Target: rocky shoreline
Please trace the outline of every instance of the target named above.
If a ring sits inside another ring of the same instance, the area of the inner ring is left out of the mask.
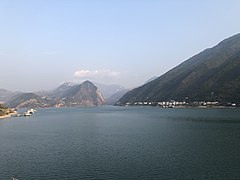
[[[5,115],[0,116],[0,119],[3,119],[11,117],[14,115],[15,115],[19,114],[16,112],[12,112],[14,113],[10,113]]]
[[[0,105],[0,119],[2,119],[10,117],[13,115],[17,115],[18,114],[16,110],[15,109],[11,109],[3,105]]]

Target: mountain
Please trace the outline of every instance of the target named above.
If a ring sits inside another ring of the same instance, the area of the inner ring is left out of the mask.
[[[12,99],[13,97],[17,95],[22,94],[21,92],[15,92],[9,91],[5,89],[0,89],[0,102],[6,102]]]
[[[18,95],[11,100],[6,103],[7,106],[15,108],[27,108],[50,107],[61,107],[84,106],[94,106],[103,105],[104,101],[105,101],[101,93],[97,87],[91,82],[90,81],[86,81],[79,85],[78,85],[71,83],[65,83],[51,92],[44,91],[40,91],[39,95],[34,93],[25,93]]]
[[[123,89],[125,90],[121,90],[117,92],[108,98],[106,100],[105,104],[108,105],[114,105],[125,93],[129,91],[128,89]]]
[[[119,100],[117,104],[122,105],[139,101],[155,101],[153,102],[162,101],[168,101],[173,100],[182,101],[187,99],[189,101],[216,101],[224,103],[231,102],[240,103],[240,37],[240,33],[224,40],[214,47],[205,50],[182,63],[156,79],[146,84],[127,93]]]
[[[103,95],[106,99],[118,92],[125,90],[127,89],[119,85],[106,85],[96,82],[93,83],[99,88],[99,89]]]
[[[97,87],[102,94],[105,99],[109,98],[109,97],[118,92],[127,89],[119,85],[106,85],[96,82],[92,83]],[[62,97],[64,93],[65,93],[74,86],[79,84],[71,82],[67,82],[63,84],[49,93],[44,93],[46,94],[41,93],[41,95],[46,95],[52,97]],[[39,96],[39,93],[38,94]]]
[[[91,82],[90,81],[86,81],[82,83],[83,84],[73,86],[62,95],[61,98],[62,99],[65,106],[94,106],[103,105],[104,101],[104,99],[101,93],[97,87]]]
[[[78,84],[70,82],[69,82],[67,82],[63,84],[58,87],[51,92],[50,91],[49,96],[56,97],[60,97],[74,86]]]
[[[146,84],[158,78],[159,77],[155,76],[147,80],[144,84]]]
[[[33,93],[25,93],[17,96],[5,104],[7,104],[7,106],[14,108],[32,108],[45,107],[49,106],[46,100],[39,96]]]

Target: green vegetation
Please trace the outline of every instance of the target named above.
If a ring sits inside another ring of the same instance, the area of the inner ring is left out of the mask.
[[[9,108],[2,104],[0,104],[0,116],[8,115],[10,112],[11,114],[11,110]]]
[[[133,104],[136,102],[150,102],[169,101],[173,100],[180,101],[186,101],[186,99],[191,102],[198,101],[215,101],[223,104],[230,103],[240,103],[240,62],[240,33],[223,41],[214,47],[206,50],[198,54],[156,79],[146,84],[127,93],[121,98],[117,104],[122,105],[129,103]]]

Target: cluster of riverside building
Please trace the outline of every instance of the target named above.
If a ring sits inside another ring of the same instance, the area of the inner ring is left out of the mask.
[[[180,101],[170,100],[170,101],[152,102],[142,101],[144,102],[138,101],[140,102],[135,102],[129,103],[131,102],[126,103],[127,106],[157,106],[165,108],[169,108],[180,107],[192,106],[196,107],[196,106],[200,107],[217,106],[222,106],[222,104],[216,101],[196,101],[192,102]],[[228,102],[230,103],[224,103],[224,106],[228,106],[235,107],[238,105],[236,103],[232,103]]]

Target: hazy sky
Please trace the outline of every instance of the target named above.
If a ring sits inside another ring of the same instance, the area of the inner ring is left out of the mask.
[[[221,40],[240,32],[240,24],[238,20],[240,16],[240,0],[234,0],[177,0],[173,1],[161,0],[14,0],[0,0],[0,87],[10,90],[31,91],[54,88],[62,83],[67,81],[80,82],[87,79],[107,84],[118,84],[130,88],[141,84],[153,76],[159,76],[185,60],[205,49],[214,46]]]

